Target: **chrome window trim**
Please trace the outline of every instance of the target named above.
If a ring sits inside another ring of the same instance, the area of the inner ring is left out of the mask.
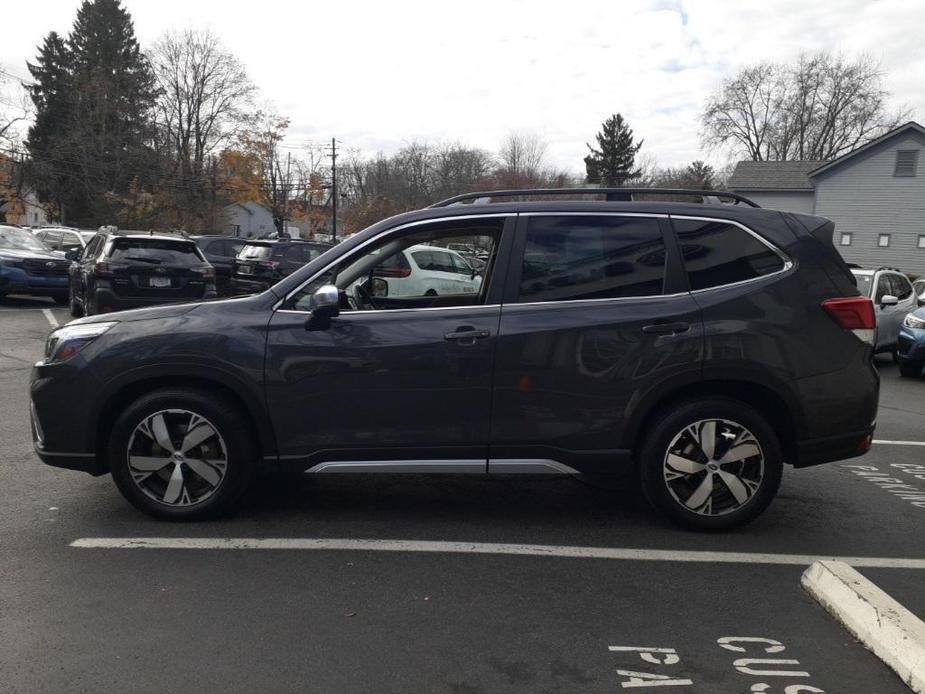
[[[506,312],[512,309],[520,307],[552,306],[582,304],[589,304],[593,305],[608,302],[643,301],[648,301],[688,296],[692,293],[687,291],[671,294],[646,295],[638,296],[615,297],[588,299],[578,299],[555,301],[544,301],[513,303],[508,303],[503,305],[503,310]]]
[[[667,213],[659,213],[609,212],[605,211],[595,212],[586,212],[546,211],[535,211],[531,212],[521,212],[520,216],[528,217],[547,216],[588,216],[599,217],[603,216],[626,217],[631,217],[653,219],[668,219],[670,215]]]
[[[366,247],[383,236],[409,228],[426,224],[453,221],[457,221],[477,219],[496,218],[517,217],[517,212],[507,212],[503,213],[489,213],[466,215],[457,215],[446,217],[439,217],[413,221],[383,230],[352,249],[347,253],[342,254],[303,282],[273,306],[272,311],[282,310],[278,308],[287,302],[304,287],[338,263],[347,255]],[[421,309],[383,309],[384,311],[411,310],[423,310]],[[285,311],[303,314],[308,312],[287,310]]]
[[[398,313],[426,311],[442,311],[490,309],[496,309],[501,307],[501,304],[477,304],[475,305],[435,307],[400,308],[392,309],[352,310],[340,314],[339,318],[347,318],[359,315],[373,315],[387,313],[391,315]],[[276,313],[307,315],[308,311],[303,311],[288,309],[278,309]]]

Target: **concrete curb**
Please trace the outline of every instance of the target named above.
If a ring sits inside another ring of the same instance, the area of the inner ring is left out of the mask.
[[[816,561],[803,573],[801,582],[805,590],[809,593],[871,651],[893,669],[916,694],[925,693],[925,623],[847,564],[835,561]]]

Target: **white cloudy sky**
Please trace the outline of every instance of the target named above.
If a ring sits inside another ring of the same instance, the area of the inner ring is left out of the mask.
[[[211,27],[243,61],[262,96],[291,118],[290,145],[336,136],[347,146],[367,151],[392,151],[410,140],[457,140],[493,150],[508,131],[528,131],[548,140],[551,162],[571,170],[581,171],[585,147],[607,115],[621,111],[645,143],[644,150],[664,166],[702,158],[722,165],[726,155],[700,149],[698,115],[705,96],[727,75],[751,61],[793,59],[799,52],[826,49],[852,54],[864,51],[880,61],[896,104],[909,106],[920,121],[925,118],[925,0],[555,0],[465,0],[336,0],[329,2],[266,0],[245,3],[213,0],[125,0],[143,46],[171,27]],[[69,31],[78,0],[42,0],[12,3],[5,10],[0,62],[4,68],[25,76],[25,65],[48,30]]]

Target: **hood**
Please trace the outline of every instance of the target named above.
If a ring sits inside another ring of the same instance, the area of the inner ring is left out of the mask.
[[[198,303],[173,304],[156,306],[115,312],[99,314],[70,321],[68,325],[88,324],[102,322],[127,322],[145,320],[171,318],[184,315],[194,310],[202,304]]]
[[[64,257],[63,253],[51,251],[33,250],[24,250],[4,248],[0,248],[0,258],[21,260],[28,259],[60,260]]]

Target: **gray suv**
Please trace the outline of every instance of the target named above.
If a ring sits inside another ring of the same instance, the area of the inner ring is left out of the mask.
[[[681,191],[567,189],[469,194],[379,222],[318,256],[262,293],[243,298],[149,308],[76,320],[52,332],[30,383],[35,451],[47,464],[112,476],[123,496],[140,509],[163,520],[189,520],[224,512],[237,501],[258,469],[326,473],[521,473],[605,477],[636,471],[647,500],[678,523],[697,529],[722,530],[757,518],[775,496],[785,464],[799,468],[864,454],[871,444],[880,384],[871,360],[875,322],[871,299],[860,295],[849,270],[832,245],[833,223],[821,218],[760,209],[736,194]],[[485,251],[476,291],[392,295],[397,256],[412,246],[451,248],[457,243]],[[705,203],[670,202],[684,194]]]

